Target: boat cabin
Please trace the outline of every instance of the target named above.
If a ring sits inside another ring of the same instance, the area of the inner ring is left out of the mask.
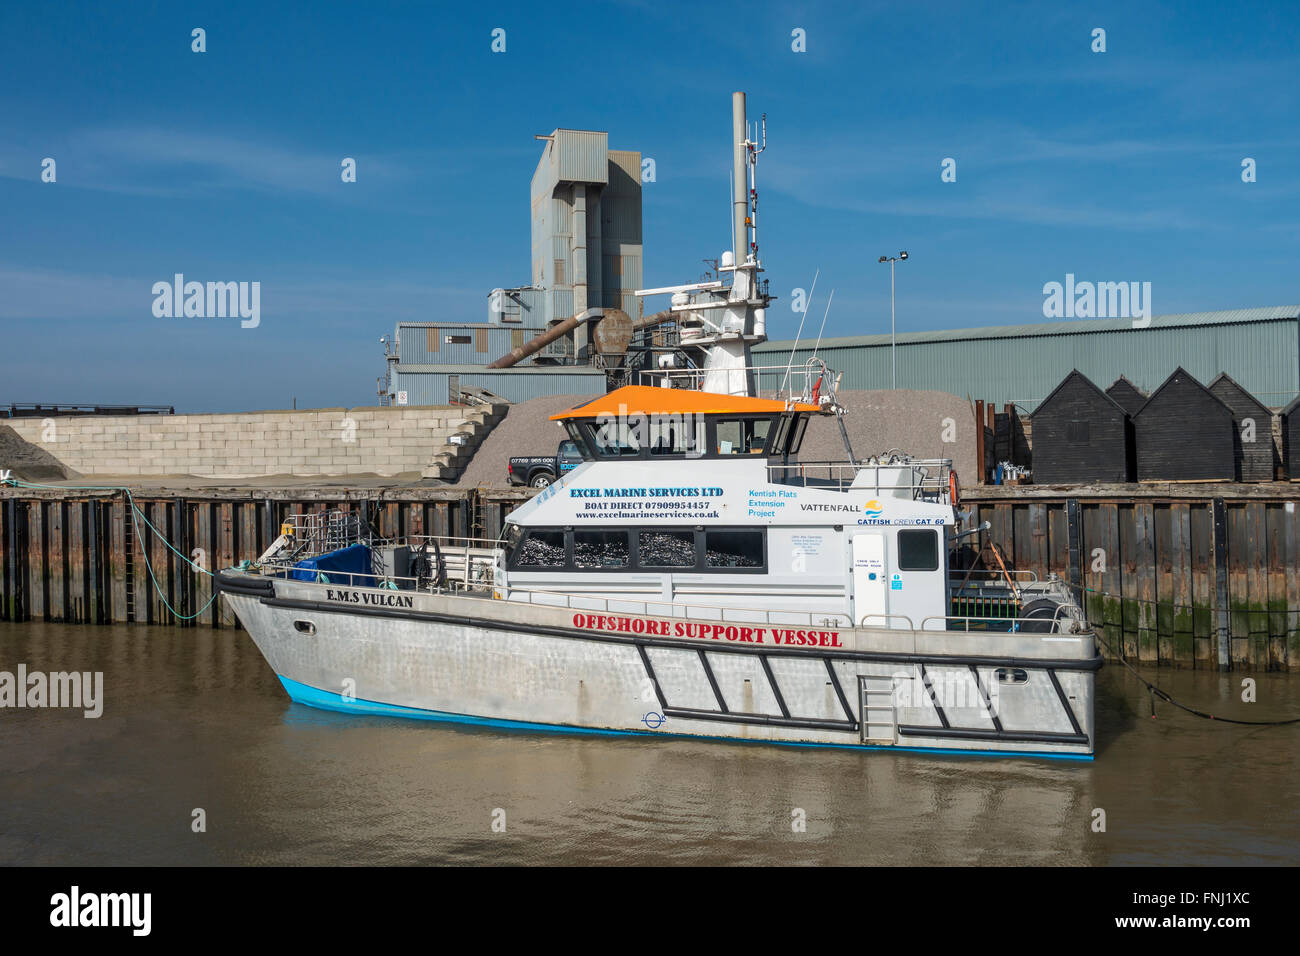
[[[672,389],[633,386],[620,389],[555,415],[581,451],[585,461],[510,515],[496,582],[505,598],[533,600],[533,592],[587,593],[611,599],[753,609],[757,613],[786,609],[821,612],[841,626],[868,621],[878,627],[922,627],[922,621],[948,616],[948,526],[954,524],[946,462],[919,462],[901,457],[863,462],[802,462],[797,458],[811,415],[827,414],[817,405]]]

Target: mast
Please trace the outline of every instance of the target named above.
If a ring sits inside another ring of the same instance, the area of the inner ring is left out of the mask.
[[[765,311],[769,298],[760,289],[758,274],[762,269],[758,255],[756,221],[757,193],[754,181],[758,153],[766,147],[749,139],[745,93],[737,90],[732,98],[733,172],[733,248],[730,255],[724,253],[719,272],[732,271],[732,283],[719,317],[712,322],[705,318],[705,333],[694,342],[705,350],[705,374],[701,390],[725,394],[757,396],[759,387],[753,369],[751,347],[765,340]]]
[[[757,276],[763,269],[758,254],[756,168],[758,155],[765,149],[765,114],[761,124],[761,141],[750,140],[746,111],[746,93],[737,90],[732,97],[732,250],[723,253],[717,272],[733,275],[729,288],[720,282],[695,283],[636,292],[638,296],[672,293],[671,312],[679,314],[682,327],[681,347],[700,352],[699,366],[705,371],[700,390],[727,395],[758,396],[758,384],[753,368],[752,347],[766,340],[765,313],[771,298]]]

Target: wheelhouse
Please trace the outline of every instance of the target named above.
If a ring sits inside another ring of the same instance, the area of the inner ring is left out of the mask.
[[[552,416],[553,420],[561,422],[585,460],[732,459],[743,456],[788,460],[799,452],[810,414],[824,413],[820,406],[641,386],[629,386]]]

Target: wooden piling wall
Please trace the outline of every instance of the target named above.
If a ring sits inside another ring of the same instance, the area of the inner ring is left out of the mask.
[[[1031,495],[986,488],[966,504],[973,523],[990,522],[990,538],[1016,568],[1059,577],[1080,589],[1088,615],[1115,653],[1134,660],[1164,665],[1214,668],[1225,662],[1254,670],[1300,670],[1300,508],[1285,485],[1271,497],[1162,497],[1157,494],[1124,498],[1101,495],[1074,498],[1042,491]],[[1072,534],[1077,537],[1077,560],[1070,561]]]
[[[256,559],[279,534],[280,523],[288,514],[342,509],[370,516],[382,535],[432,534],[455,538],[497,538],[506,514],[529,496],[525,492],[413,489],[400,497],[368,498],[364,492],[227,496],[188,491],[183,495],[142,492],[133,496],[140,513],[130,510],[125,493],[60,490],[0,489],[0,621],[46,620],[76,623],[171,623],[229,626],[236,623],[223,603],[212,601],[211,577],[194,570],[176,551],[212,570]]]
[[[1161,665],[1216,668],[1222,661],[1256,670],[1300,670],[1300,511],[1288,485],[1233,499],[1216,487],[1162,496],[1158,488],[1123,497],[1094,491],[1076,495],[1030,486],[1026,488],[981,488],[967,496],[971,523],[990,522],[989,535],[1015,567],[1045,576],[1052,573],[1080,588],[1088,613],[1114,654]],[[227,626],[236,623],[220,602],[212,602],[211,578],[194,571],[130,511],[124,493],[0,488],[0,620],[39,619],[86,623],[173,623]],[[527,491],[413,488],[376,492],[363,489],[283,490],[262,493],[142,492],[134,496],[146,519],[181,551],[213,569],[257,558],[278,533],[281,521],[291,513],[344,509],[371,515],[383,535],[425,534],[496,539],[506,515],[531,494]]]

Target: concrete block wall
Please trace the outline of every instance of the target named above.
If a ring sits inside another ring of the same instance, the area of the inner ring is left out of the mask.
[[[185,475],[213,478],[245,478],[275,475],[299,476],[373,474],[384,476],[424,472],[432,460],[448,451],[450,435],[460,432],[479,432],[492,410],[439,406],[371,407],[162,416],[93,416],[44,419],[11,419],[6,422],[22,437],[84,475],[142,476]]]

